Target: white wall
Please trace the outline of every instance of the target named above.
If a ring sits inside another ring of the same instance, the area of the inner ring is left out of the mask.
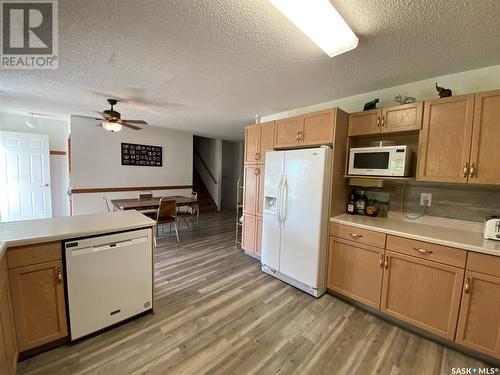
[[[136,131],[125,128],[121,131],[116,133],[109,133],[97,125],[95,121],[75,117],[71,117],[71,150],[72,166],[71,185],[72,189],[85,188],[99,188],[192,185],[192,133],[154,127],[145,126],[142,130]],[[131,166],[121,166],[121,142],[159,146],[163,147],[163,167]],[[138,192],[117,192],[72,194],[73,214],[80,214],[107,211],[102,198],[104,194],[109,198],[128,198],[137,197]],[[190,188],[179,190],[153,190],[154,195],[188,195],[192,192]]]
[[[419,101],[427,100],[437,98],[437,92],[435,89],[435,83],[438,82],[440,86],[452,89],[454,96],[482,91],[492,90],[500,88],[500,65],[488,67],[454,74],[446,75],[387,88],[317,104],[305,107],[299,108],[262,117],[261,121],[264,122],[334,107],[338,107],[348,112],[355,112],[363,110],[363,104],[375,98],[380,98],[379,107],[396,104],[392,101],[396,95],[400,94],[414,97]]]
[[[52,151],[63,151],[67,152],[67,141],[69,133],[69,122],[65,120],[61,120],[42,118],[33,118],[28,115],[24,115],[5,113],[0,113],[0,130],[28,133],[49,135],[49,149]],[[67,155],[50,155],[51,190],[52,200],[52,212],[54,217],[69,216],[69,200],[67,194],[69,184],[68,169],[68,159]],[[36,128],[29,128],[25,123],[26,119],[36,124]]]
[[[198,157],[194,157],[194,165],[208,190],[219,211],[221,208],[221,188],[222,166],[222,140],[195,136],[194,139],[194,148],[196,149],[214,177],[216,181],[215,183],[205,167],[200,161]]]

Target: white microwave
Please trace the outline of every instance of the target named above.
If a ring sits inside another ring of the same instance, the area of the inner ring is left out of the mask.
[[[411,159],[411,150],[405,145],[400,146],[389,146],[373,147],[351,148],[349,152],[349,160],[348,175],[354,175],[379,176],[395,176],[404,177],[410,175]]]

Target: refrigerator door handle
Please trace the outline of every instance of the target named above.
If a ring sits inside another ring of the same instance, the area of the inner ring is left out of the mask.
[[[276,214],[277,216],[278,224],[281,228],[281,203],[282,189],[283,179],[283,175],[281,175],[281,177],[280,182],[278,187],[277,204],[277,210]]]
[[[287,210],[288,190],[288,184],[286,174],[285,174],[283,186],[282,185],[281,201],[282,201],[280,209],[281,213],[281,216],[282,228],[284,228],[286,218],[287,214]]]

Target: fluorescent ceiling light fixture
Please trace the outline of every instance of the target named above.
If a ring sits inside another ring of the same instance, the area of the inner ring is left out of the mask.
[[[106,130],[112,132],[117,132],[121,130],[122,129],[122,125],[118,123],[114,122],[104,121],[106,122],[102,122],[102,127]]]
[[[358,39],[349,26],[333,6],[329,0],[270,0],[271,3],[279,10],[302,31],[315,43],[331,57],[335,56],[356,48],[358,43]]]

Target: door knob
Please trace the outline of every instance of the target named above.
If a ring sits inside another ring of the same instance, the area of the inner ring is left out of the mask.
[[[49,185],[47,182],[46,184],[39,186],[42,187],[49,187]]]

